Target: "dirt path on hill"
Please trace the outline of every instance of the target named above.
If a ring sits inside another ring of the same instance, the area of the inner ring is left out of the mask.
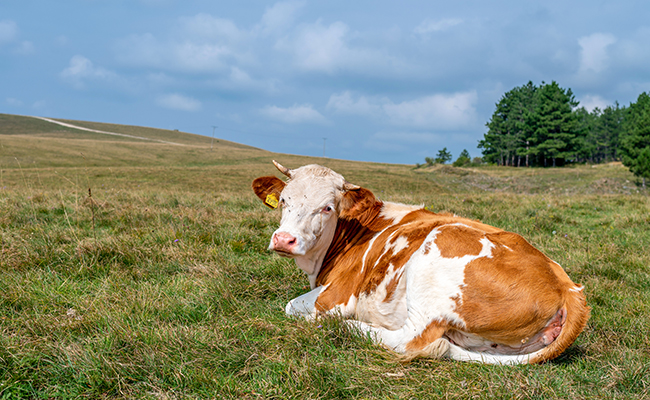
[[[175,145],[184,146],[184,144],[155,139],[125,134],[120,133],[97,130],[83,127],[62,122],[58,121],[48,118],[36,116],[30,116],[33,118],[43,120],[48,122],[75,129],[91,132],[111,135],[143,140]]]

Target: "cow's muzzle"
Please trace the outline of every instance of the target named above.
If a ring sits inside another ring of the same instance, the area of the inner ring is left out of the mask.
[[[270,249],[276,251],[279,255],[289,256],[293,255],[297,245],[298,241],[295,237],[290,234],[286,232],[275,232],[272,238]]]

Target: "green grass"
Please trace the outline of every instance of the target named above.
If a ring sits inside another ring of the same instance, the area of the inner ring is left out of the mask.
[[[184,143],[181,147],[112,137],[71,130],[52,134],[58,127],[22,117],[0,116],[0,398],[298,398],[514,398],[650,398],[650,199],[629,172],[619,165],[554,169],[473,168],[440,167],[424,170],[409,166],[353,162],[282,155],[220,141],[210,150],[210,139],[166,130],[155,138]],[[290,168],[315,161],[343,173],[349,181],[368,187],[384,200],[423,204],[434,210],[452,212],[517,232],[564,266],[575,282],[584,284],[593,317],[578,340],[561,358],[543,365],[507,367],[422,359],[403,366],[384,350],[348,331],[340,321],[332,317],[313,323],[284,316],[285,302],[307,291],[307,280],[292,262],[265,251],[280,214],[264,207],[249,189],[253,177],[277,174],[269,160],[275,158]],[[149,129],[84,123],[83,126],[147,137]]]

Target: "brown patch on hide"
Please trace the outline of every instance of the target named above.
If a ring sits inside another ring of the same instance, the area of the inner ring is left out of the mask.
[[[436,236],[435,242],[443,258],[449,258],[462,257],[468,255],[478,256],[483,248],[483,246],[479,241],[485,237],[485,232],[470,227],[457,225],[447,225],[439,228],[440,232]]]
[[[386,286],[386,295],[383,301],[385,303],[390,303],[393,298],[393,296],[396,290],[403,275],[403,270],[398,273],[396,273]]]
[[[407,343],[406,348],[406,352],[411,352],[421,350],[434,341],[441,338],[447,328],[447,324],[441,321],[434,321],[427,326],[422,333]]]
[[[462,290],[462,299],[457,301],[458,306],[456,310],[467,325],[465,331],[475,334],[494,342],[514,346],[520,345],[522,341],[535,336],[551,319],[563,305],[568,283],[566,275],[558,276],[551,260],[529,244],[521,236],[508,232],[485,235],[495,246],[492,250],[491,258],[481,257],[469,263],[465,268],[465,285]]]

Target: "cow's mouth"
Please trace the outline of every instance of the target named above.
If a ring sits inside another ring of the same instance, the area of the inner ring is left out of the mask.
[[[283,257],[290,258],[296,257],[295,256],[295,254],[286,251],[274,249],[275,252],[279,255]]]

